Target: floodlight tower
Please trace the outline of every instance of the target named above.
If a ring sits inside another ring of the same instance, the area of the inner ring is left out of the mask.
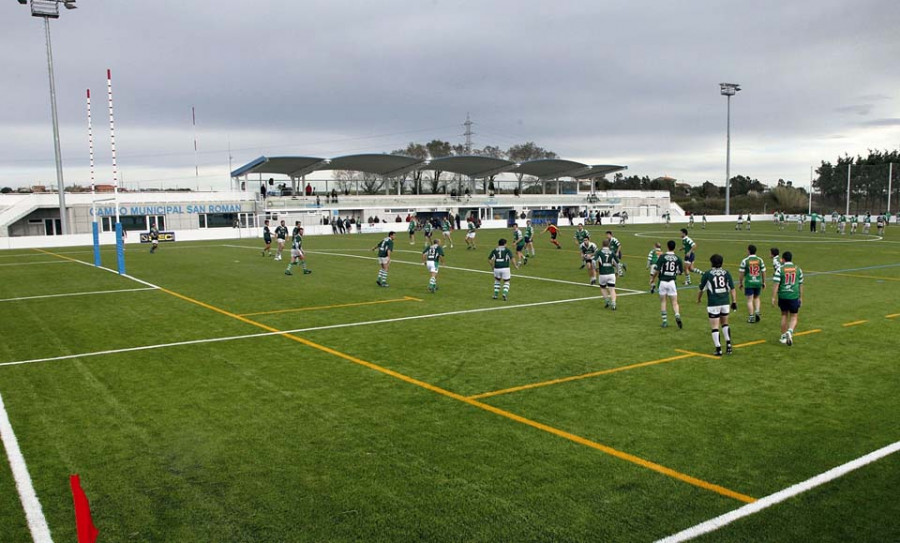
[[[725,187],[726,191],[725,200],[725,214],[730,215],[730,100],[737,92],[741,90],[739,84],[729,83],[720,83],[720,89],[721,95],[726,96],[727,100],[727,125],[726,148],[726,174]]]
[[[59,5],[61,4],[67,9],[76,9],[75,0],[30,0],[31,12],[32,16],[43,18],[45,31],[52,118],[56,169],[58,195],[59,199],[61,232],[64,235],[69,233],[65,200],[64,186],[57,111],[54,73],[53,66],[51,40],[49,20],[59,18]],[[26,4],[29,0],[18,0],[20,4]]]

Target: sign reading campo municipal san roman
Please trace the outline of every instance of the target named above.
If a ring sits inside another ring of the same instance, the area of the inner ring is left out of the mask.
[[[120,215],[157,215],[180,214],[229,213],[238,213],[242,211],[240,204],[177,204],[175,205],[148,205],[120,206],[118,211]],[[96,212],[98,216],[112,216],[116,214],[116,209],[113,205],[104,207],[98,207]]]

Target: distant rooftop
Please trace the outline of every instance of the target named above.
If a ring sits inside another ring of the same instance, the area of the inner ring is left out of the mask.
[[[547,180],[569,177],[577,179],[589,179],[627,169],[625,165],[590,165],[574,161],[558,159],[542,159],[518,163],[503,159],[481,156],[453,156],[431,159],[421,159],[402,155],[382,154],[360,154],[330,158],[299,156],[260,157],[231,172],[232,179],[252,174],[271,175],[283,175],[296,179],[317,171],[332,170],[345,170],[362,172],[385,177],[401,177],[416,170],[438,170],[467,176],[474,179],[486,178],[503,173],[521,174]]]

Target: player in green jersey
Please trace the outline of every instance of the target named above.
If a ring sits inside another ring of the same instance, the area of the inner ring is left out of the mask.
[[[695,220],[693,212],[689,213],[689,223],[688,228],[693,228],[694,226]]]
[[[707,222],[707,218],[705,212],[702,215],[701,223],[702,221],[701,228],[704,229],[705,229],[708,221]]]
[[[282,255],[286,241],[288,232],[286,225],[284,220],[281,220],[279,225],[275,228],[275,232],[277,243],[276,256],[275,254],[274,260],[278,261],[282,261]]]
[[[585,237],[590,237],[589,232],[584,228],[583,224],[578,224],[574,236],[578,245],[579,251]],[[584,269],[586,264],[583,259],[581,264],[580,269]]]
[[[770,250],[770,255],[772,259],[773,271],[773,276],[781,266],[781,261],[780,252],[777,247],[772,247]]]
[[[617,308],[615,285],[617,267],[619,263],[615,251],[611,248],[611,239],[604,239],[602,243],[602,247],[595,253],[593,259],[596,270],[598,283],[605,301],[605,308],[609,308],[613,310]]]
[[[855,235],[858,227],[858,217],[855,213],[854,215],[850,216],[850,235]]]
[[[581,256],[585,266],[588,268],[589,277],[590,281],[589,285],[595,285],[597,281],[596,274],[596,269],[594,260],[594,256],[598,249],[596,244],[591,241],[590,236],[585,236],[579,248],[581,252]]]
[[[871,221],[872,221],[870,212],[867,211],[866,214],[865,218],[863,220],[863,232],[864,234],[868,234],[870,233]]]
[[[302,249],[302,238],[304,230],[300,225],[298,220],[293,231],[292,237],[291,254],[291,259],[285,271],[285,275],[293,275],[291,268],[299,263],[303,270],[303,274],[308,274],[313,273],[307,267],[305,256]]]
[[[379,271],[376,284],[381,287],[389,287],[387,280],[391,257],[394,247],[394,242],[395,232],[390,231],[387,237],[382,240],[374,247],[370,250],[378,250]]]
[[[707,309],[716,356],[722,356],[720,337],[720,330],[726,344],[726,354],[732,354],[733,350],[728,322],[729,310],[737,310],[736,296],[733,279],[728,271],[723,269],[723,256],[714,253],[710,258],[711,268],[703,274],[700,282],[697,303],[702,302],[703,292],[708,293]]]
[[[477,226],[472,216],[467,217],[467,233],[465,239],[467,246],[467,250],[476,250],[477,248],[475,238],[476,240],[476,234]]]
[[[439,269],[439,265],[444,263],[444,252],[439,240],[435,239],[430,246],[426,246],[422,253],[422,260],[430,274],[428,289],[431,293],[435,293],[437,289],[437,276]]]
[[[510,287],[511,265],[515,264],[516,268],[520,267],[514,261],[513,253],[506,246],[507,240],[502,238],[498,242],[498,246],[490,252],[488,259],[492,267],[494,279],[493,299],[497,299],[501,291],[501,283],[502,285],[502,299],[507,301]]]
[[[695,242],[689,237],[687,229],[683,228],[679,231],[681,232],[682,243],[684,254],[685,278],[684,285],[686,286],[691,285],[690,273],[703,274],[699,269],[695,268],[694,263],[696,255],[695,251],[697,246]]]
[[[661,245],[659,242],[655,242],[654,246],[649,252],[647,258],[646,269],[650,271],[652,277],[652,270],[660,255],[662,254]],[[656,285],[651,280],[650,294],[653,294],[655,291]]]
[[[265,245],[262,251],[262,256],[270,256],[271,252],[272,235],[269,226],[269,220],[265,220],[263,230],[263,238]]]
[[[667,314],[667,300],[671,301],[677,325],[680,330],[683,324],[681,319],[677,296],[677,287],[675,282],[677,275],[684,273],[684,268],[681,259],[674,252],[676,245],[675,240],[668,240],[667,246],[668,251],[659,257],[653,267],[650,279],[651,293],[653,289],[655,279],[659,279],[658,287],[661,305],[662,327],[668,327]]]
[[[412,218],[408,224],[408,229],[409,241],[410,245],[415,245],[415,234],[417,227],[417,223],[415,218]]]
[[[535,249],[533,243],[534,229],[533,229],[531,221],[527,219],[523,235],[525,243],[525,252],[526,254],[530,252],[530,256],[533,257],[535,256]]]
[[[443,237],[449,242],[449,248],[453,248],[453,241],[451,235],[452,225],[449,218],[445,217],[442,222],[441,226],[442,232]]]
[[[615,237],[613,235],[611,231],[606,231],[607,240],[610,241],[609,246],[616,257],[617,263],[617,270],[618,276],[622,277],[627,269],[627,267],[622,260],[621,242]]]
[[[765,287],[765,276],[766,268],[763,259],[756,255],[757,250],[755,245],[748,245],[748,256],[741,261],[739,269],[739,288],[743,289],[747,298],[748,318],[748,323],[753,323],[760,322],[760,298],[761,292]]]
[[[781,266],[775,273],[773,280],[777,287],[773,288],[772,301],[773,306],[777,304],[781,312],[781,334],[780,343],[791,346],[794,330],[797,324],[799,310],[802,304],[803,292],[803,271],[792,262],[792,255],[791,251],[784,251],[781,260]]]
[[[430,244],[432,239],[433,226],[430,219],[425,219],[423,226],[423,235],[427,241],[426,240],[426,244]]]
[[[528,263],[528,255],[524,252],[526,244],[523,233],[519,228],[517,223],[513,223],[512,239],[516,249],[516,263],[517,267]]]

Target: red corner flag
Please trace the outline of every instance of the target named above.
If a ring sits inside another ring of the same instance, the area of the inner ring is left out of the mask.
[[[80,479],[78,475],[70,475],[70,484],[73,496],[76,520],[77,537],[78,543],[95,543],[99,532],[92,522],[89,503],[87,498],[80,484]]]

